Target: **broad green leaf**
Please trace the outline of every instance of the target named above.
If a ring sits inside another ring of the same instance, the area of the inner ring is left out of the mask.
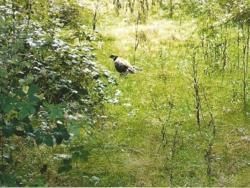
[[[47,104],[46,107],[49,113],[49,118],[53,120],[60,119],[64,117],[64,114],[62,106],[60,105]]]
[[[6,113],[10,112],[11,111],[14,109],[15,109],[16,105],[16,100],[15,98],[7,97],[2,95],[2,97],[0,94],[0,106],[2,110]]]
[[[19,119],[22,120],[32,114],[35,113],[35,109],[33,105],[34,104],[32,104],[28,102],[20,102],[18,106],[20,111],[19,112]]]
[[[53,141],[53,137],[50,135],[44,135],[43,139],[44,143],[48,146],[53,146],[54,142]]]
[[[30,85],[28,92],[29,97],[30,96],[33,96],[37,93],[39,89],[36,85],[32,84],[33,85]]]

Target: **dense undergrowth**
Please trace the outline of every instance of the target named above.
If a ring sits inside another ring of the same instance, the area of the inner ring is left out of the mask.
[[[6,1],[1,2],[0,10],[2,15],[0,24],[1,40],[0,48],[1,64],[0,72],[1,82],[0,105],[1,141],[1,185],[6,186],[249,186],[249,110],[248,89],[249,35],[249,1],[243,1],[146,1],[80,1],[80,6],[74,1]],[[128,59],[133,64],[143,69],[135,75],[120,76],[115,70],[112,62],[108,57],[112,54],[116,54]]]

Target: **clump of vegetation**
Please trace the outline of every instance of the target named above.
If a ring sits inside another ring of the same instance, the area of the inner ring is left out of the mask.
[[[96,64],[92,44],[97,37],[96,33],[91,33],[87,27],[81,32],[86,35],[74,36],[79,38],[80,43],[76,44],[70,42],[59,36],[65,27],[80,27],[81,22],[76,20],[79,13],[78,7],[74,4],[70,4],[66,6],[41,1],[33,4],[31,1],[25,2],[6,1],[1,4],[1,25],[0,23],[1,57],[1,91],[0,95],[1,149],[2,153],[1,172],[1,184],[17,186],[22,185],[21,182],[14,181],[17,175],[14,162],[15,163],[18,157],[11,155],[19,148],[17,141],[24,144],[25,140],[21,140],[15,136],[25,138],[32,147],[42,144],[50,146],[68,141],[73,134],[69,131],[75,122],[81,122],[82,125],[74,126],[77,128],[76,133],[83,127],[87,125],[94,125],[95,118],[98,114],[98,108],[101,108],[106,96],[105,89],[112,80],[107,71],[103,70]],[[41,22],[34,11],[41,5],[47,7],[47,11],[40,12],[41,16],[52,15],[47,20]],[[33,138],[35,145],[32,141]]]

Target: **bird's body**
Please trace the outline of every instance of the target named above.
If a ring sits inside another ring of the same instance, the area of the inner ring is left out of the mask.
[[[124,59],[114,55],[111,55],[110,58],[112,58],[114,62],[115,67],[118,72],[122,74],[134,73],[136,72],[136,68],[134,67],[130,64],[129,63],[128,61]]]
[[[116,70],[121,73],[134,73],[136,72],[135,68],[126,61],[126,60],[119,57],[115,59],[114,62]]]

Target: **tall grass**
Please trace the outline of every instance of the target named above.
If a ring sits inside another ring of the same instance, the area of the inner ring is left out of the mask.
[[[101,178],[96,186],[246,186],[250,183],[247,177],[249,173],[248,161],[249,157],[249,121],[248,109],[242,109],[242,103],[246,107],[248,90],[247,51],[247,42],[249,38],[242,38],[239,29],[233,25],[221,26],[212,31],[208,28],[201,34],[199,20],[191,20],[179,22],[155,16],[146,23],[136,23],[130,18],[124,19],[123,15],[112,15],[103,16],[98,29],[105,39],[96,51],[98,61],[112,72],[119,84],[109,90],[118,101],[105,105],[104,113],[106,117],[102,122],[102,128],[95,130],[96,140],[100,143],[91,151],[91,157],[87,164],[82,164],[81,169]],[[142,72],[122,77],[115,71],[112,61],[108,58],[110,54],[116,54],[128,59],[133,65],[135,61],[137,66],[143,68]],[[142,38],[138,44],[140,32]],[[240,53],[245,49],[245,54]]]

